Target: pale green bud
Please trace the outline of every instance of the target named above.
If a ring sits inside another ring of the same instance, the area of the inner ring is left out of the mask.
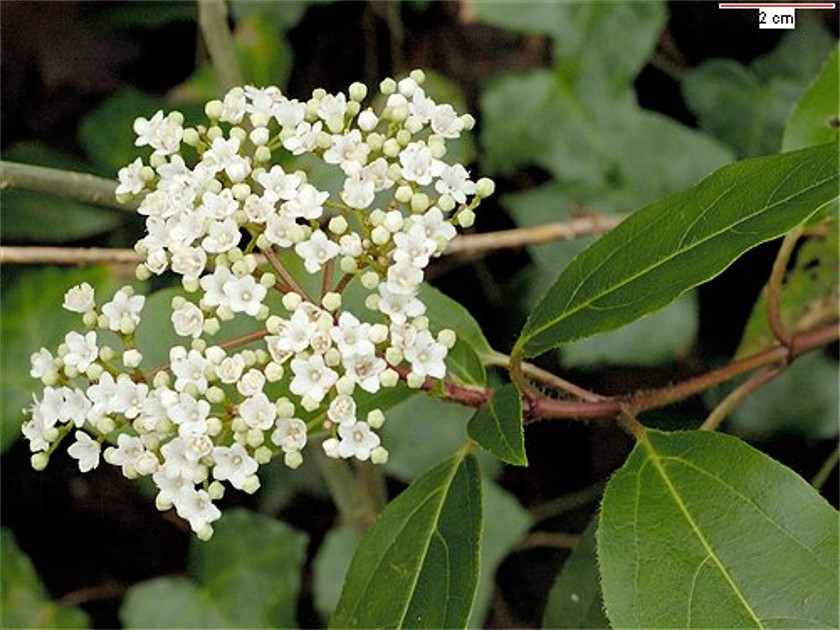
[[[284,462],[286,466],[293,470],[298,468],[303,462],[303,457],[299,451],[292,451],[284,454]]]
[[[30,459],[31,464],[33,469],[37,471],[43,471],[49,463],[49,456],[45,452],[40,452],[32,455]]]
[[[226,398],[225,393],[223,389],[217,386],[212,386],[207,389],[205,396],[208,401],[213,404],[220,404],[224,402]]]
[[[302,299],[300,295],[292,292],[293,293],[288,293],[283,296],[282,301],[285,308],[290,312],[292,312],[297,309],[302,302]]]
[[[211,100],[206,104],[204,109],[205,113],[210,120],[216,120],[220,119],[224,111],[224,106],[222,100]]]
[[[374,429],[378,429],[382,427],[385,421],[385,417],[383,413],[380,409],[372,409],[367,415],[367,423]]]
[[[388,157],[393,158],[398,156],[402,149],[401,145],[393,138],[389,138],[383,143],[382,150],[383,154]]]
[[[264,371],[266,378],[269,382],[278,382],[283,378],[284,374],[284,370],[283,366],[275,362],[269,362],[265,367]]]
[[[253,456],[256,461],[261,465],[266,464],[271,461],[273,455],[272,450],[265,446],[259,446],[254,452]]]
[[[412,138],[411,132],[406,129],[400,129],[396,135],[396,139],[399,144],[404,147],[410,143]]]
[[[407,384],[409,388],[413,389],[417,389],[421,388],[425,381],[425,377],[420,375],[413,372],[410,372],[407,377]]]
[[[389,454],[387,450],[382,446],[378,446],[371,451],[371,462],[376,465],[383,465],[387,463],[389,458]]]
[[[340,268],[342,272],[352,274],[358,270],[358,266],[356,261],[354,257],[350,256],[343,256],[340,261]]]
[[[495,183],[490,178],[482,177],[476,182],[475,191],[476,196],[483,199],[492,195],[495,191]]]
[[[242,489],[243,491],[249,494],[255,493],[260,487],[260,483],[259,478],[255,475],[251,475],[245,479]]]
[[[456,218],[460,226],[464,228],[469,228],[474,224],[475,220],[475,214],[472,210],[464,209],[457,214]]]
[[[253,448],[255,448],[263,444],[265,439],[264,433],[258,429],[249,429],[247,432],[247,436],[246,438],[247,444]]]
[[[420,192],[413,195],[411,199],[410,205],[412,212],[417,213],[421,213],[425,212],[428,208],[430,204],[429,198],[427,194]]]
[[[437,341],[444,346],[450,350],[455,344],[457,340],[456,334],[453,330],[449,329],[443,329],[438,333],[437,337]]]
[[[184,129],[182,138],[184,143],[188,145],[193,147],[197,146],[200,142],[200,137],[197,130],[193,128]]]
[[[276,282],[276,278],[273,273],[267,272],[260,277],[259,282],[263,287],[269,288],[273,287]]]
[[[402,185],[397,188],[395,194],[395,198],[398,202],[403,203],[409,203],[413,197],[414,193],[413,189],[408,185]]]
[[[206,335],[212,336],[218,333],[221,327],[220,323],[218,319],[214,317],[206,318],[203,325],[203,330]]]
[[[380,92],[385,95],[389,95],[395,92],[397,88],[397,84],[395,80],[389,77],[390,78],[383,79],[380,83]]]
[[[258,146],[254,153],[255,161],[261,163],[270,162],[272,157],[271,149],[267,146],[263,145],[264,146]]]
[[[374,271],[366,271],[361,277],[361,282],[364,287],[369,290],[373,290],[377,288],[380,282],[380,276]]]
[[[338,310],[341,306],[342,302],[341,294],[334,292],[327,292],[322,299],[322,304],[325,309],[331,312]]]
[[[374,244],[382,246],[389,242],[391,235],[389,231],[384,227],[380,225],[373,230],[371,234],[371,238]]]
[[[207,489],[208,494],[212,500],[219,500],[224,496],[225,492],[225,486],[220,482],[216,480],[210,483]]]
[[[328,228],[331,233],[338,235],[345,233],[348,228],[348,224],[346,220],[343,216],[339,215],[331,218],[328,224]]]
[[[385,357],[386,361],[392,365],[397,365],[401,363],[404,357],[402,351],[398,348],[394,347],[390,347],[386,350]]]
[[[456,206],[456,202],[452,196],[448,194],[443,194],[437,201],[437,205],[442,212],[447,213],[452,211]]]
[[[382,386],[386,388],[394,387],[398,384],[399,380],[399,375],[394,369],[389,368],[380,373],[379,379]]]
[[[362,83],[358,82],[354,82],[349,86],[348,93],[349,97],[351,100],[359,103],[365,99],[367,95],[367,86]]]

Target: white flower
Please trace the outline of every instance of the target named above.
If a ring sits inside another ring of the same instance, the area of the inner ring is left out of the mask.
[[[223,383],[232,384],[237,382],[241,377],[245,367],[245,362],[243,357],[239,353],[225,358],[216,366],[216,373],[218,377]]]
[[[288,99],[282,96],[274,105],[273,114],[281,127],[293,129],[304,120],[306,109],[306,105],[294,99]]]
[[[259,313],[262,302],[267,293],[267,288],[256,281],[253,276],[249,275],[237,279],[232,278],[225,282],[223,286],[223,292],[226,298],[227,305],[234,313],[239,312],[243,312],[250,316],[254,317]]]
[[[419,269],[428,266],[430,257],[437,251],[437,244],[435,240],[427,237],[426,230],[420,224],[412,223],[407,231],[394,234],[393,239],[396,246],[392,254],[394,261],[398,263],[407,263]]]
[[[363,354],[373,354],[375,348],[369,337],[371,325],[367,323],[361,323],[352,313],[344,311],[339,317],[337,326],[333,326],[330,331],[330,335],[343,355]]]
[[[118,446],[109,448],[105,452],[105,460],[112,465],[120,466],[124,475],[130,478],[137,474],[145,475],[152,474],[156,470],[159,463],[156,456],[147,450],[141,438],[123,433],[118,436],[117,441]]]
[[[103,417],[115,411],[114,404],[117,392],[117,383],[113,376],[108,372],[103,372],[97,382],[92,384],[87,388],[86,395],[93,405],[88,414],[88,418],[92,420]]]
[[[404,348],[403,353],[405,357],[411,364],[413,372],[421,376],[429,376],[440,379],[445,376],[446,368],[444,361],[447,354],[447,348],[436,341],[426,329],[418,333],[413,344]]]
[[[133,332],[136,327],[140,322],[140,314],[145,302],[145,296],[139,295],[132,295],[127,287],[125,287],[117,292],[113,297],[111,301],[102,306],[102,313],[106,316],[109,329],[115,331],[121,331],[125,333]]]
[[[69,311],[79,313],[85,313],[95,308],[95,296],[93,287],[89,284],[85,282],[73,287],[66,292],[64,298],[63,307]]]
[[[291,234],[296,225],[295,219],[285,214],[280,215],[274,214],[268,217],[264,234],[266,239],[272,244],[284,248],[291,247],[294,243]]]
[[[120,195],[126,194],[135,195],[141,192],[145,186],[145,182],[141,175],[142,170],[144,166],[141,158],[137,158],[134,162],[118,171],[119,184],[116,189],[115,194]]]
[[[321,354],[314,354],[308,359],[295,358],[290,362],[294,377],[290,385],[290,391],[299,396],[307,396],[317,403],[321,402],[330,388],[334,385],[338,378],[338,374],[324,364],[324,360]]]
[[[80,431],[75,431],[76,442],[69,447],[67,452],[73,458],[78,460],[79,469],[82,473],[87,472],[97,467],[99,463],[100,453],[101,448],[99,442],[91,438],[87,433]]]
[[[323,203],[327,200],[329,193],[320,191],[310,184],[304,184],[298,188],[294,197],[282,204],[281,209],[291,217],[310,220],[319,218],[323,213]]]
[[[221,221],[214,221],[210,222],[207,236],[203,239],[201,244],[204,250],[210,253],[222,253],[230,250],[237,246],[241,238],[238,224],[231,218],[227,218]]]
[[[370,206],[373,202],[375,198],[375,184],[372,178],[364,177],[362,173],[357,173],[350,176],[345,179],[344,186],[340,194],[342,199],[348,206],[358,209],[364,209]]]
[[[210,191],[204,192],[201,197],[201,205],[210,217],[217,220],[223,220],[232,217],[239,208],[239,204],[233,197],[231,189],[224,189],[218,193]]]
[[[205,163],[217,172],[224,170],[225,173],[232,182],[239,182],[245,179],[250,172],[250,161],[239,154],[241,144],[239,139],[235,137],[227,139],[218,137],[213,140],[211,147],[203,153],[202,158]]]
[[[299,123],[295,126],[293,134],[283,139],[282,143],[285,149],[295,155],[299,155],[314,150],[317,145],[317,140],[322,128],[322,123],[318,121],[312,124],[304,121]]]
[[[464,127],[464,122],[457,114],[450,104],[443,104],[436,107],[431,117],[431,125],[433,132],[447,138],[458,138]]]
[[[184,488],[175,498],[174,504],[178,515],[188,521],[193,531],[200,534],[211,523],[217,520],[221,515],[220,511],[213,503],[207,491]]]
[[[352,382],[356,383],[364,390],[370,393],[376,393],[380,388],[380,384],[379,376],[387,367],[386,362],[381,358],[376,356],[372,354],[354,355],[343,357],[343,364],[345,368],[345,374]]]
[[[168,407],[166,413],[170,420],[178,426],[178,432],[179,436],[198,435],[206,433],[208,426],[207,421],[211,408],[210,404],[206,400],[198,399],[184,392],[179,394],[177,403]]]
[[[282,418],[277,420],[277,427],[271,436],[272,442],[278,446],[280,446],[285,453],[300,451],[305,447],[307,440],[307,429],[306,425],[302,420],[295,418]]]
[[[423,280],[423,271],[408,261],[404,259],[388,268],[387,279],[387,288],[391,293],[399,295],[415,295],[419,287]]]
[[[112,402],[112,410],[123,414],[129,419],[135,418],[140,414],[142,410],[145,398],[148,393],[148,386],[144,383],[134,383],[129,375],[123,373],[118,376]]]
[[[408,104],[408,109],[411,115],[417,119],[422,123],[428,122],[431,118],[435,111],[436,104],[432,99],[426,96],[424,90],[418,87],[413,92],[413,94],[405,94],[406,97],[411,99]]]
[[[286,173],[280,165],[273,165],[269,171],[262,172],[257,175],[257,180],[263,187],[266,192],[272,193],[279,198],[287,201],[294,198],[303,182],[299,172],[290,173]]]
[[[252,194],[247,197],[243,205],[244,212],[249,221],[256,223],[265,223],[270,217],[275,216],[276,208],[275,206],[279,199],[278,195],[272,190],[265,190],[261,196]]]
[[[137,137],[135,141],[135,146],[141,146],[150,145],[159,132],[159,128],[164,124],[162,110],[158,110],[151,119],[147,119],[140,117],[136,118],[133,124],[133,129]]]
[[[343,171],[348,175],[359,172],[361,168],[366,163],[370,148],[362,139],[361,133],[357,128],[345,134],[336,134],[331,137],[331,146],[323,153],[323,160],[329,164],[338,164]]]
[[[457,232],[454,226],[444,218],[442,211],[438,207],[434,206],[421,215],[411,215],[408,220],[413,224],[420,225],[424,228],[427,237],[434,240],[441,238],[448,241],[455,237]]]
[[[191,302],[184,302],[179,308],[173,309],[171,318],[176,334],[186,337],[198,338],[203,332],[204,317],[201,309]]]
[[[189,386],[194,386],[199,393],[206,392],[208,384],[207,378],[205,373],[209,362],[196,350],[190,350],[186,356],[181,356],[176,352],[177,348],[173,348],[170,352],[170,366],[172,373],[176,376],[175,389],[179,391],[184,391]]]
[[[214,447],[212,455],[214,461],[213,476],[220,481],[228,480],[236,489],[243,489],[251,476],[255,474],[258,468],[258,462],[248,454],[247,450],[241,444],[235,444],[229,447]]]
[[[429,185],[432,181],[433,177],[439,173],[442,163],[435,159],[430,148],[419,142],[414,142],[407,145],[400,153],[399,158],[402,169],[402,176],[406,179],[417,183],[424,186]]]
[[[244,396],[249,397],[263,391],[266,381],[266,377],[261,371],[255,368],[251,368],[236,382],[237,391]]]
[[[252,429],[266,430],[271,428],[274,422],[277,410],[275,406],[263,392],[257,392],[240,404],[238,408],[239,414],[243,421]]]
[[[352,425],[339,425],[338,432],[340,439],[337,451],[339,456],[345,459],[354,457],[362,461],[367,461],[370,457],[371,451],[380,445],[380,439],[378,435],[372,431],[367,423],[360,421]]]
[[[339,394],[330,404],[327,413],[327,417],[333,422],[337,424],[348,425],[353,425],[356,421],[356,411],[357,407],[354,399],[350,396],[346,394]]]
[[[317,273],[327,261],[335,257],[339,252],[339,246],[333,242],[329,240],[324,232],[320,230],[315,230],[309,240],[298,243],[295,247],[295,251],[304,262],[304,266],[309,273]]]
[[[475,193],[475,184],[470,180],[468,171],[460,164],[446,165],[442,167],[439,177],[435,184],[435,190],[441,194],[448,194],[459,203],[466,203],[466,195],[471,195]]]
[[[227,283],[235,278],[229,268],[221,264],[217,264],[212,274],[206,275],[200,278],[199,283],[204,292],[202,299],[201,297],[202,306],[210,307],[219,306],[228,306],[229,300],[223,289]]]
[[[223,105],[220,120],[238,125],[244,117],[247,107],[247,102],[244,90],[237,86],[228,91],[224,97],[222,104]]]
[[[172,252],[171,269],[176,273],[180,274],[187,279],[197,280],[205,269],[207,261],[207,255],[204,249],[197,247],[179,247]]]
[[[98,353],[96,331],[89,331],[83,336],[75,331],[71,331],[65,336],[65,341],[68,351],[62,358],[65,365],[75,368],[80,372],[86,371],[91,364],[97,359]]]
[[[49,379],[56,378],[58,371],[54,358],[46,348],[41,348],[37,353],[33,353],[30,357],[30,376],[34,378]]]
[[[425,312],[425,305],[413,295],[407,294],[394,293],[384,284],[380,284],[378,288],[380,299],[378,305],[378,309],[389,317],[394,323],[401,324],[405,323],[408,318],[412,318],[421,315]]]
[[[336,95],[326,94],[320,101],[315,113],[326,123],[328,127],[333,133],[337,133],[343,128],[344,122],[344,116],[347,110],[347,103],[345,95],[341,93]]]

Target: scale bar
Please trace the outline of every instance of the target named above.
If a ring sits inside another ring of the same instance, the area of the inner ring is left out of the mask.
[[[834,9],[837,3],[831,2],[804,2],[786,3],[764,2],[720,2],[717,8],[724,9],[758,9],[765,8],[770,9],[777,8],[800,9]]]

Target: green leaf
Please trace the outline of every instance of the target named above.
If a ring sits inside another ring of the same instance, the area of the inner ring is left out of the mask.
[[[279,521],[242,509],[227,512],[216,526],[214,536],[206,543],[197,541],[192,545],[190,555],[190,568],[196,575],[206,596],[223,612],[230,625],[237,627],[290,627],[296,625],[296,609],[302,569],[305,560],[307,535]]]
[[[276,520],[241,509],[228,511],[217,524],[213,538],[207,542],[194,540],[190,552],[190,569],[196,576],[196,581],[179,578],[160,578],[139,584],[129,590],[120,612],[121,619],[126,626],[139,628],[208,627],[291,627],[296,625],[296,607],[307,542],[306,535]]]
[[[133,130],[134,120],[138,117],[150,118],[159,110],[168,111],[165,104],[161,99],[134,89],[126,89],[107,100],[84,117],[79,126],[77,138],[91,160],[99,169],[101,175],[114,177],[119,169],[135,160],[141,151],[134,145],[136,136]]]
[[[385,466],[388,474],[404,481],[410,481],[444,459],[467,440],[466,424],[473,412],[470,408],[431,397],[422,392],[414,395],[386,411],[386,422],[381,431],[382,440],[389,452],[389,459]]]
[[[2,237],[5,242],[24,241],[43,243],[63,243],[86,238],[109,231],[122,224],[127,217],[126,213],[117,210],[101,208],[41,193],[11,189],[3,191],[0,218],[2,222]],[[3,159],[24,163],[82,172],[90,170],[90,166],[87,162],[37,142],[20,142],[3,152]]]
[[[370,627],[464,627],[469,617],[477,587],[482,514],[481,479],[476,458],[462,450],[459,454],[421,476],[385,508],[372,528],[362,541],[352,561],[336,611],[330,622],[330,627],[345,628]]]
[[[807,483],[790,470],[732,436],[703,432],[663,433],[647,429],[621,470],[613,476],[605,491],[598,534],[598,552],[605,603],[610,621],[617,627],[838,627],[838,520],[836,511]]]
[[[473,628],[485,627],[484,621],[492,602],[497,569],[506,557],[522,539],[532,524],[533,519],[513,495],[485,476],[483,487],[484,524],[480,549],[480,576],[478,590],[468,627]],[[482,470],[486,471],[486,467],[482,466]]]
[[[87,617],[81,610],[58,605],[48,597],[29,558],[18,548],[10,530],[2,529],[0,533],[0,555],[3,565],[0,574],[0,625],[4,628],[88,628],[89,624]]]
[[[470,421],[468,427],[469,436],[481,445],[484,449],[508,463],[520,466],[528,466],[524,443],[522,412],[519,389],[514,384],[507,384],[495,391],[491,399],[481,406]]]
[[[837,95],[840,90],[840,46],[838,46],[825,64],[821,73],[801,98],[788,121],[784,131],[781,150],[787,151],[829,142],[837,143],[840,132],[840,110],[837,104]]]
[[[783,130],[791,109],[808,83],[818,71],[832,46],[834,39],[818,21],[805,18],[795,30],[787,32],[773,51],[747,66],[733,60],[712,59],[689,71],[683,80],[682,88],[689,108],[695,113],[701,127],[737,150],[739,158],[777,151],[780,145]],[[832,139],[828,138],[811,144],[821,144]],[[790,148],[803,148],[806,144]]]
[[[569,367],[590,367],[602,365],[626,365],[649,366],[675,361],[687,353],[694,341],[698,328],[698,305],[696,295],[690,293],[682,296],[662,310],[649,314],[622,328],[567,344],[562,349],[563,365]]]
[[[566,269],[529,318],[517,343],[527,356],[533,356],[564,343],[622,326],[669,303],[686,291],[716,276],[748,249],[782,234],[837,197],[838,155],[832,144],[789,153],[747,160],[724,167],[692,188],[643,208],[580,254]]]
[[[358,538],[352,526],[348,524],[342,524],[337,527],[332,528],[326,535],[313,563],[313,595],[316,608],[323,618],[328,618],[334,611],[340,596],[345,576],[359,542]]]
[[[146,581],[131,587],[127,592],[119,613],[123,626],[127,628],[225,628],[230,626],[223,614],[206,597],[193,581],[183,577],[163,577]]]
[[[728,431],[750,438],[766,438],[774,435],[785,434],[820,439],[830,439],[838,434],[838,408],[840,404],[840,395],[837,385],[840,380],[840,371],[836,360],[816,352],[799,358],[780,375],[748,397],[730,413],[726,424]],[[715,398],[720,398],[722,391]]]
[[[21,434],[20,427],[23,421],[23,409],[31,404],[33,394],[40,394],[43,388],[39,381],[30,377],[30,356],[44,346],[54,354],[69,330],[84,330],[80,315],[66,311],[62,307],[64,293],[71,287],[82,282],[88,282],[95,288],[98,303],[109,300],[118,283],[107,269],[99,267],[91,267],[83,270],[50,268],[26,272],[10,287],[4,287],[4,294],[0,304],[0,336],[3,342],[0,346],[0,370],[3,374],[2,413],[0,428],[0,450],[6,450]]]
[[[836,254],[840,247],[836,220],[829,220],[800,246],[796,254],[794,267],[786,273],[779,298],[779,316],[784,329],[791,332],[801,332],[832,320],[837,316],[837,307],[840,296],[840,262]],[[745,327],[741,342],[736,353],[737,359],[773,346],[778,343],[769,322],[766,288],[756,302]]]
[[[425,283],[421,286],[419,297],[427,308],[426,315],[429,319],[433,330],[439,330],[443,328],[449,328],[455,331],[458,338],[467,343],[481,360],[485,361],[492,357],[494,353],[481,328],[468,310],[459,303],[429,284]]]
[[[599,577],[596,553],[595,534],[598,521],[597,515],[582,534],[573,552],[564,563],[558,576],[549,594],[542,625],[547,628],[609,628],[609,624],[604,612]]]

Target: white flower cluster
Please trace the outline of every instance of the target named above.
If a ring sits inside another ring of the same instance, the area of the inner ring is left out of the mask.
[[[424,73],[415,70],[406,79],[382,81],[379,111],[361,108],[368,91],[362,84],[351,84],[347,96],[316,90],[306,103],[285,97],[278,88],[237,87],[204,108],[210,125],[187,127],[178,111],[135,120],[136,144],[152,148],[147,165],[140,157],[119,172],[118,198],[140,198],[139,212],[146,217],[147,235],[136,244],[146,261],[137,269],[140,280],[171,269],[194,298],[173,298],[171,322],[184,343],[171,349],[166,366],[146,366],[134,340],[145,299],[126,286],[99,308],[92,288],[84,283],[67,291],[64,308],[81,314],[88,331],[68,333],[55,356],[44,348],[31,357],[31,375],[46,385],[23,428],[37,468],[43,468],[61,438],[75,430],[75,441],[68,450],[83,472],[97,467],[104,446],[104,460],[119,466],[127,477],[150,475],[157,487],[159,509],[175,508],[201,538],[209,537],[220,512],[212,502],[224,494],[223,482],[250,493],[258,488],[257,468],[282,452],[286,465],[299,467],[306,442],[317,437],[326,456],[384,463],[388,455],[375,431],[385,422],[380,408],[364,412],[361,399],[404,381],[414,389],[446,375],[445,359],[456,338],[452,330],[431,333],[419,292],[425,268],[456,234],[456,225],[470,227],[479,201],[494,192],[491,180],[472,181],[464,166],[445,162],[446,142],[473,126],[473,119],[429,98],[421,86]],[[247,317],[256,323],[254,333],[236,339],[214,340],[226,320]],[[352,284],[366,296],[364,313],[347,311],[343,293]],[[321,290],[314,296],[301,287],[311,285],[291,272],[295,260],[310,274],[319,274]],[[270,293],[282,294],[270,308]],[[116,337],[121,351],[107,344]]]

